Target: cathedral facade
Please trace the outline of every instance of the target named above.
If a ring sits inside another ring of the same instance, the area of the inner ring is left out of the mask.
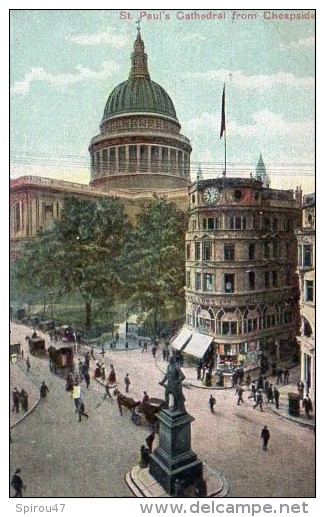
[[[186,210],[188,190],[190,183],[190,157],[192,149],[189,140],[180,133],[181,128],[173,102],[162,86],[151,80],[148,68],[148,59],[139,28],[131,57],[131,68],[128,79],[114,88],[108,98],[100,124],[100,133],[92,138],[89,147],[91,165],[89,185],[85,185],[36,176],[23,176],[10,182],[10,229],[12,258],[16,256],[21,242],[34,237],[38,231],[59,217],[66,197],[73,196],[95,199],[108,196],[116,196],[120,198],[130,219],[133,221],[144,205],[150,201],[153,195],[163,196],[176,203],[180,209]]]

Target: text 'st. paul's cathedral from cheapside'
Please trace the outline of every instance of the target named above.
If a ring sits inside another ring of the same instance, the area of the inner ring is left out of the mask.
[[[188,188],[190,184],[190,156],[192,149],[189,140],[180,133],[181,128],[173,102],[162,86],[151,80],[148,68],[148,59],[139,27],[131,56],[131,69],[128,79],[114,88],[107,100],[100,126],[100,133],[92,138],[89,148],[91,159],[91,175],[89,185],[37,176],[25,176],[11,180],[11,254],[14,259],[22,241],[34,237],[39,230],[60,217],[65,198],[71,196],[97,199],[112,195],[120,198],[131,220],[135,220],[135,216],[154,195],[160,195],[177,204],[180,209],[186,210],[188,202]]]

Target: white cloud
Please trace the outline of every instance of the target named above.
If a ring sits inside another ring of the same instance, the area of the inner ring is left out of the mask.
[[[218,81],[223,82],[231,80],[232,87],[244,89],[248,88],[255,89],[263,87],[264,88],[270,88],[276,86],[289,86],[300,87],[307,86],[309,87],[314,85],[314,77],[297,77],[290,73],[280,71],[275,74],[269,75],[250,75],[252,76],[245,75],[241,70],[234,71],[223,69],[218,70],[213,70],[205,72],[199,72],[186,74],[192,79],[195,79],[207,81]]]
[[[121,34],[117,34],[113,31],[106,29],[108,30],[92,34],[86,34],[72,35],[65,38],[70,41],[79,45],[86,46],[93,46],[98,45],[105,44],[112,47],[118,47],[125,46],[130,44],[129,38],[125,35]]]
[[[260,134],[274,135],[278,134],[283,135],[297,135],[314,134],[314,120],[289,121],[284,119],[283,115],[273,113],[266,109],[252,114],[253,124],[247,125],[240,125],[233,121],[228,124],[229,132],[234,135],[248,137],[254,137],[262,135]]]
[[[121,67],[113,61],[106,61],[101,64],[101,68],[99,70],[95,71],[81,65],[77,65],[75,69],[75,73],[71,73],[53,74],[46,71],[41,67],[31,67],[29,71],[24,76],[23,80],[15,82],[11,89],[12,94],[25,95],[30,91],[30,85],[34,82],[46,82],[58,87],[64,87],[68,85],[88,80],[96,80],[105,79],[109,77]]]
[[[297,41],[293,41],[289,43],[289,47],[296,49],[310,48],[314,48],[315,46],[315,36],[311,36],[309,37],[300,39]]]
[[[276,114],[266,109],[251,114],[252,124],[242,125],[233,120],[227,121],[227,129],[232,136],[242,136],[247,138],[259,136],[264,134],[271,135],[285,135],[314,134],[315,129],[313,120],[289,121],[284,119],[283,114]],[[186,131],[190,134],[198,134],[210,132],[219,133],[220,121],[220,114],[206,113],[202,113],[199,117],[191,118],[186,125]]]

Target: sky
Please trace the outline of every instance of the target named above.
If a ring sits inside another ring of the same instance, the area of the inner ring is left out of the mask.
[[[31,174],[88,184],[90,176],[88,147],[92,137],[99,133],[99,126],[107,99],[114,87],[128,78],[131,54],[136,33],[136,20],[141,19],[141,32],[147,54],[150,77],[167,91],[174,102],[182,133],[190,139],[193,149],[191,157],[193,179],[200,163],[205,178],[220,176],[224,160],[224,139],[219,139],[222,89],[226,84],[227,169],[228,175],[247,176],[255,170],[261,152],[273,188],[293,188],[299,184],[305,193],[314,191],[315,45],[315,21],[311,19],[312,10],[196,10],[19,10],[10,11],[10,157],[12,178]],[[220,19],[197,19],[195,14],[220,15]],[[296,19],[279,19],[279,13]],[[310,19],[297,19],[302,13]]]

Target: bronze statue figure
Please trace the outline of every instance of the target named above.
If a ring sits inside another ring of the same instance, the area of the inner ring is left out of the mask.
[[[174,404],[170,409],[174,412],[179,411],[177,412],[186,413],[185,404],[184,405],[185,399],[184,395],[182,391],[182,383],[185,378],[185,376],[176,363],[176,357],[171,355],[165,376],[159,384],[165,387],[165,397],[166,405],[169,409],[169,403],[170,395],[172,395]]]

